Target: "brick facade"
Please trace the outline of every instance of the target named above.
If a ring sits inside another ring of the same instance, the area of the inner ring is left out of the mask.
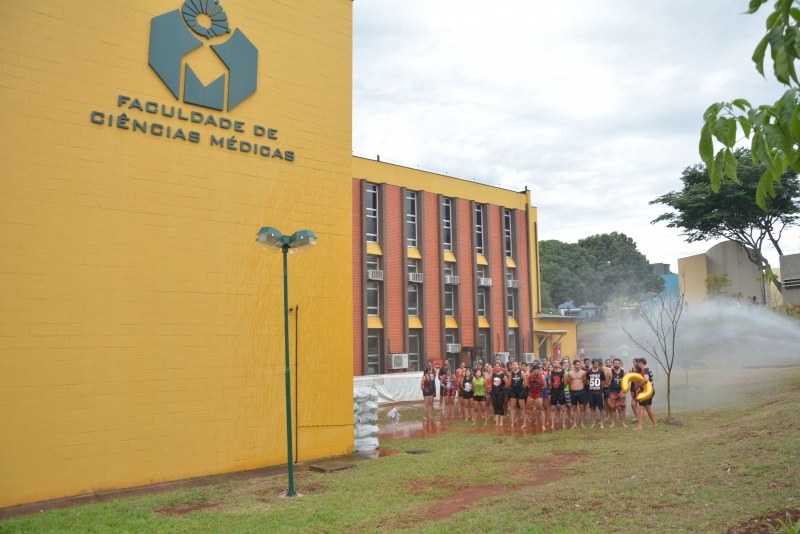
[[[473,283],[475,275],[473,232],[470,204],[470,200],[460,199],[455,199],[458,212],[458,237],[459,250],[457,255],[458,261],[458,273],[460,277],[459,294],[459,301],[461,310],[459,327],[462,347],[472,347],[476,344],[475,333],[475,312],[476,306],[473,287]]]
[[[491,289],[491,321],[494,340],[492,340],[493,352],[505,352],[507,341],[505,331],[507,316],[505,304],[506,293],[505,288],[505,269],[504,264],[505,260],[502,208],[498,206],[489,205],[487,218],[490,222],[489,233],[487,237],[490,254],[489,260],[490,274],[493,285]]]
[[[440,212],[438,202],[438,195],[426,192],[422,193],[425,213],[424,231],[425,235],[425,251],[422,260],[425,264],[425,275],[424,288],[426,308],[424,321],[425,337],[425,348],[424,353],[425,359],[437,359],[442,357],[442,319],[443,315],[441,302],[442,298],[441,278],[442,274],[441,245],[439,237],[440,225]]]

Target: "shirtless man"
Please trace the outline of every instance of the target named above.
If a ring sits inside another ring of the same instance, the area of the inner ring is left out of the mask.
[[[626,422],[626,394],[621,392],[621,378],[625,375],[625,371],[621,366],[621,361],[618,357],[613,360],[613,366],[611,371],[612,377],[610,388],[609,406],[611,407],[611,428],[615,427],[615,418],[618,412],[623,427],[627,427]]]
[[[581,361],[577,359],[573,361],[573,368],[568,374],[568,378],[572,403],[576,408],[576,413],[573,422],[572,429],[577,428],[577,422],[580,421],[581,428],[585,428],[585,421],[586,405],[588,400],[585,388],[587,377],[586,371],[581,368]]]
[[[643,426],[643,420],[645,412],[646,411],[651,421],[651,428],[657,426],[656,420],[652,408],[652,403],[653,397],[647,400],[639,402],[639,407],[638,426],[633,429],[636,430],[642,430]],[[642,386],[648,382],[652,382],[652,373],[646,365],[647,363],[645,358],[639,358],[637,363],[639,371],[639,373],[644,377],[640,385]]]

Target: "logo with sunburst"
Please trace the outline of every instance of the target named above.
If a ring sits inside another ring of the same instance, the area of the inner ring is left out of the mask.
[[[186,0],[180,10],[175,10],[153,18],[151,24],[149,64],[175,97],[184,102],[222,111],[230,111],[256,91],[257,87],[258,51],[240,29],[232,32],[226,12],[217,0]],[[189,53],[207,45],[221,62],[220,68],[224,72],[208,84],[203,84],[195,70],[185,58]],[[227,103],[224,99],[227,87]]]

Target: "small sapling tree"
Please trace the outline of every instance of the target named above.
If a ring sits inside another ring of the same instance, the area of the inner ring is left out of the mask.
[[[636,306],[636,311],[646,326],[641,334],[634,335],[623,323],[622,329],[627,336],[636,346],[654,359],[665,372],[667,381],[666,393],[668,413],[666,423],[677,423],[672,419],[671,406],[671,376],[676,360],[676,345],[678,337],[678,327],[684,309],[685,283],[681,287],[677,295],[661,294],[647,301],[639,302]]]

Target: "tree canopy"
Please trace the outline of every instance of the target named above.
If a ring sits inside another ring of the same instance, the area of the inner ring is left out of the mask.
[[[709,171],[706,165],[698,164],[684,169],[681,178],[683,189],[665,194],[649,203],[666,205],[675,210],[657,217],[652,223],[667,221],[669,227],[681,229],[688,242],[722,239],[733,240],[745,246],[751,261],[765,271],[772,267],[761,251],[766,239],[782,254],[779,242],[784,229],[797,223],[800,210],[797,173],[790,169],[784,172],[774,190],[774,196],[765,199],[763,211],[756,203],[755,196],[765,169],[764,165],[753,161],[750,151],[746,149],[738,149],[731,153],[738,170],[739,185],[729,182],[722,183],[715,195],[709,180]]]
[[[637,248],[635,242],[624,234],[615,232],[610,234],[599,234],[582,239],[574,244],[554,240],[540,241],[540,268],[543,290],[543,303],[549,299],[556,306],[566,301],[574,301],[576,306],[588,302],[602,305],[612,297],[619,296],[638,298],[643,292],[659,285],[653,278],[647,259]]]
[[[776,197],[775,187],[780,184],[782,176],[787,169],[800,170],[800,85],[794,63],[800,58],[800,8],[794,6],[794,0],[777,0],[766,20],[766,34],[756,47],[752,57],[757,71],[763,76],[765,55],[769,47],[775,77],[789,89],[772,105],[752,105],[745,99],[714,103],[706,110],[699,143],[700,156],[709,171],[708,175],[713,190],[718,192],[725,177],[739,183],[738,162],[734,156],[734,146],[740,141],[739,132],[750,141],[752,160],[764,166],[754,191],[754,197],[758,206],[767,211],[766,196]],[[750,0],[747,13],[754,14],[768,0]],[[714,138],[723,146],[715,154]]]

